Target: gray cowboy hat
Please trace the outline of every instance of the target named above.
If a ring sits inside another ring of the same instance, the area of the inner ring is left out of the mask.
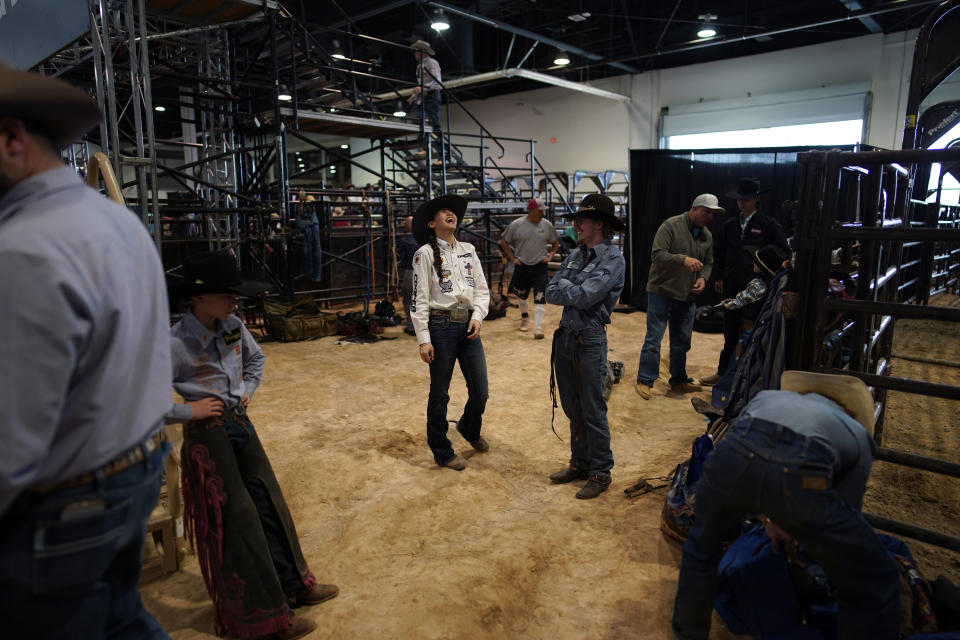
[[[459,195],[448,194],[433,199],[422,204],[413,215],[412,231],[417,242],[421,245],[428,243],[431,233],[428,224],[434,217],[437,212],[443,209],[447,209],[454,213],[458,220],[458,225],[462,222],[467,206],[467,200]]]
[[[575,212],[565,214],[560,217],[571,220],[577,217],[587,217],[609,223],[614,230],[621,231],[625,229],[625,225],[623,221],[616,216],[616,207],[612,200],[607,196],[600,194],[589,194],[583,198],[578,208]]]
[[[435,56],[436,54],[430,45],[430,44],[423,40],[416,40],[410,47],[415,50],[426,52],[428,55]]]
[[[0,61],[0,116],[12,116],[36,125],[46,133],[57,147],[62,147],[77,139],[97,123],[100,116],[96,101],[82,91],[62,81],[31,72],[19,71]]]

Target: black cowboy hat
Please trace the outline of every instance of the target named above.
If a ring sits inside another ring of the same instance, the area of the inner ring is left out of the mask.
[[[768,244],[754,252],[754,262],[763,270],[771,276],[775,275],[780,269],[784,262],[790,258],[790,254],[778,245]]]
[[[726,196],[733,199],[742,198],[754,198],[768,190],[760,190],[760,181],[753,179],[739,179],[736,189],[727,192]]]
[[[191,296],[216,293],[231,293],[245,297],[253,297],[261,294],[273,287],[267,282],[245,278],[241,274],[234,256],[229,251],[222,250],[196,254],[187,258],[182,265],[182,275],[178,277],[172,276],[168,277],[168,287],[170,298],[174,300]]]
[[[615,231],[620,231],[625,229],[625,225],[623,221],[616,216],[616,210],[615,205],[609,197],[601,194],[589,194],[583,198],[578,208],[575,212],[565,214],[560,217],[571,220],[577,217],[588,217],[608,223]]]
[[[421,245],[428,243],[431,233],[428,224],[434,217],[437,212],[443,209],[448,209],[456,215],[458,220],[458,225],[462,222],[467,206],[467,200],[460,196],[452,194],[448,194],[428,201],[422,204],[413,215],[412,231],[417,242]]]

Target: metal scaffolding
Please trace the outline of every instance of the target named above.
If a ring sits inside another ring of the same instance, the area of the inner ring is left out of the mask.
[[[524,211],[528,197],[547,198],[552,209],[569,212],[578,196],[565,177],[545,170],[534,154],[534,140],[496,137],[448,92],[446,128],[442,136],[417,121],[391,115],[396,100],[377,101],[376,95],[397,95],[415,83],[381,75],[374,62],[335,57],[330,38],[335,36],[348,52],[365,44],[409,50],[406,46],[351,32],[304,25],[276,1],[124,0],[89,0],[90,34],[38,65],[39,72],[61,77],[95,94],[103,114],[99,129],[66,153],[79,168],[94,150],[104,151],[121,182],[128,206],[137,212],[152,234],[168,271],[176,271],[189,254],[227,247],[236,251],[242,270],[271,280],[284,299],[307,293],[320,302],[363,301],[394,295],[396,284],[394,241],[403,218],[427,197],[448,192],[462,193],[472,201],[461,236],[478,244],[490,269],[501,268],[497,241],[504,226]],[[336,170],[364,172],[376,185],[348,192],[328,178]],[[458,105],[476,125],[477,133],[450,132],[450,105]],[[335,139],[369,139],[369,149],[343,150]],[[308,270],[303,261],[313,252],[323,256],[320,267]],[[520,167],[503,165],[507,152],[525,160]],[[320,241],[303,232],[316,219]],[[302,199],[301,192],[314,198],[310,207]],[[342,219],[333,220],[336,210],[348,211]],[[371,206],[352,206],[367,197]],[[317,241],[316,253],[303,247]]]

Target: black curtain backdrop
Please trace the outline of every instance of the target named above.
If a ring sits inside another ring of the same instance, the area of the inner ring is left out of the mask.
[[[715,215],[709,228],[714,235],[726,220],[738,214],[736,200],[726,196],[727,192],[734,190],[739,179],[757,179],[761,185],[760,211],[779,221],[790,237],[793,224],[790,213],[783,210],[784,201],[798,199],[801,169],[796,156],[804,151],[838,149],[846,151],[855,149],[852,145],[840,147],[767,148],[697,150],[630,150],[630,210],[625,249],[627,276],[621,303],[646,310],[646,285],[651,262],[650,254],[653,238],[661,223],[667,218],[688,210],[694,198],[701,193],[714,193],[727,212]],[[696,298],[696,305],[716,304],[721,297],[714,291],[712,279],[705,292]]]

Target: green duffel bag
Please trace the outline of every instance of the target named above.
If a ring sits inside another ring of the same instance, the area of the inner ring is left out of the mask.
[[[303,294],[291,301],[284,302],[278,301],[263,301],[264,312],[267,317],[281,316],[308,315],[316,315],[321,313],[317,305],[309,294]]]
[[[272,316],[268,317],[268,327],[270,332],[276,339],[285,342],[308,340],[337,334],[339,329],[339,322],[336,314],[322,312],[315,315]]]

